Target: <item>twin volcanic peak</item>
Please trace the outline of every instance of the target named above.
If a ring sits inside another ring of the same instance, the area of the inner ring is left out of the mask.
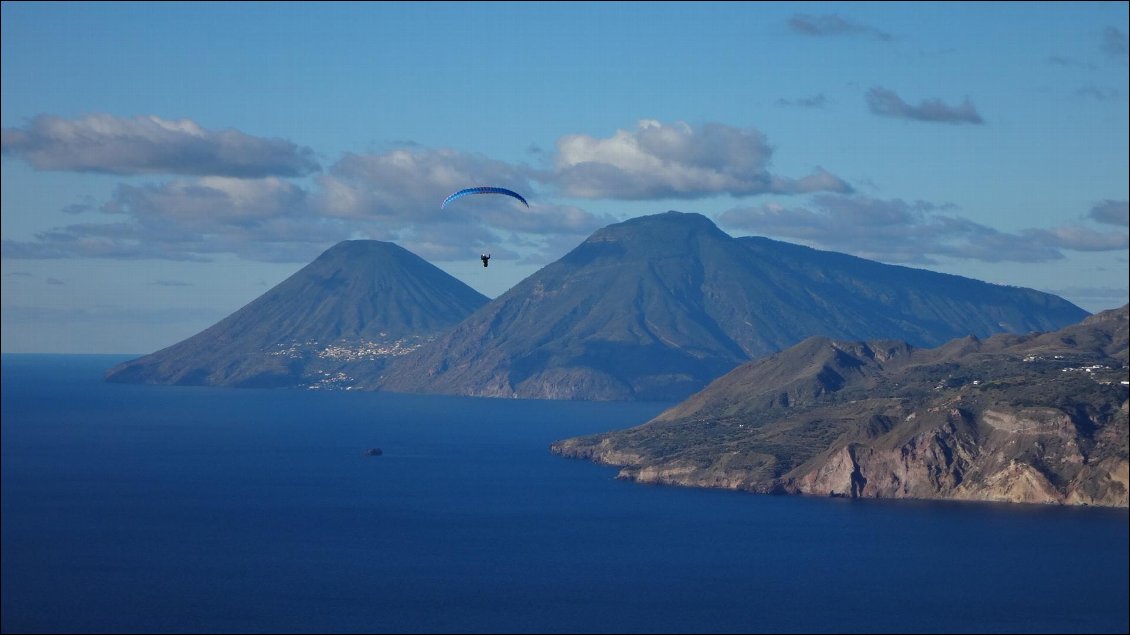
[[[369,390],[546,399],[675,401],[684,398],[740,364],[779,351],[814,335],[843,339],[899,339],[916,346],[935,346],[957,336],[1054,330],[1083,319],[1088,313],[1059,297],[1027,289],[994,285],[961,277],[889,265],[761,238],[732,238],[701,214],[670,212],[631,219],[599,230],[571,251],[491,302],[404,250],[387,243],[352,241],[334,247],[312,264],[232,316],[187,341],[111,370],[111,380],[230,385],[342,385]],[[381,354],[332,365],[333,354],[347,355],[369,345]]]
[[[281,283],[225,319],[198,334],[165,349],[115,367],[106,374],[109,382],[253,387],[306,386],[342,387],[351,384],[352,375],[376,372],[389,359],[411,351],[456,324],[488,302],[488,298],[414,254],[392,243],[370,240],[352,240],[339,243]]]

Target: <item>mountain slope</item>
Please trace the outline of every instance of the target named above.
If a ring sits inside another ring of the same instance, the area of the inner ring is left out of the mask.
[[[669,212],[637,218],[600,229],[570,253],[524,280],[439,339],[392,363],[382,376],[365,386],[393,391],[533,398],[679,400],[741,363],[784,348],[815,334],[841,338],[901,338],[918,345],[935,345],[965,333],[985,336],[1004,331],[1024,332],[1057,328],[1086,317],[1086,312],[1060,298],[1031,290],[993,285],[964,278],[880,264],[762,239],[734,239],[702,215]]]
[[[935,349],[917,349],[900,342],[847,342],[815,337],[770,357],[745,364],[644,425],[628,430],[559,441],[551,446],[555,453],[623,467],[620,476],[638,481],[767,492],[890,498],[936,498],[1127,506],[1130,481],[1128,470],[1128,306],[1050,333],[957,339]]]
[[[935,346],[954,338],[972,334],[981,337],[1001,332],[1051,331],[1081,320],[1087,313],[1056,296],[1028,289],[990,284],[964,277],[872,261],[845,254],[814,249],[761,237],[743,237],[736,239],[754,254],[756,265],[768,277],[803,300],[804,311],[826,326],[824,330],[811,332],[834,338],[851,339],[899,339],[921,346]]]
[[[402,355],[455,324],[487,302],[487,298],[412,253],[392,243],[357,239],[336,244],[307,266],[238,311],[199,334],[153,354],[122,364],[108,371],[106,379],[113,382],[256,387],[330,384],[356,374],[374,374],[391,357]]]

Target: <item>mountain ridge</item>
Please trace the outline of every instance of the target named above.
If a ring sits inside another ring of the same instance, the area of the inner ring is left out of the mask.
[[[1075,322],[1088,314],[1061,298],[1022,288],[1001,286],[944,274],[898,267],[898,279],[876,288],[865,276],[829,272],[831,266],[810,258],[809,273],[796,273],[802,267],[777,264],[778,241],[733,239],[703,215],[670,211],[613,224],[599,230],[561,258],[536,272],[443,336],[391,364],[384,375],[366,386],[391,391],[529,398],[621,400],[676,400],[692,393],[739,364],[786,347],[814,334],[850,338],[892,337],[930,346],[967,333],[986,335],[1007,330],[1042,330]],[[892,266],[855,259],[876,271],[893,271]],[[862,288],[878,299],[858,299],[852,291]],[[927,287],[947,285],[957,290],[936,292]],[[790,253],[807,253],[808,248],[789,245]],[[838,276],[848,281],[834,284],[825,280]]]

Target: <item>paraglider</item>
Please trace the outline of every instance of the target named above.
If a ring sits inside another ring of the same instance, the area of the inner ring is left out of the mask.
[[[512,197],[520,201],[528,208],[529,204],[521,195],[509,189],[498,187],[483,186],[481,187],[473,187],[464,189],[454,193],[447,197],[441,205],[441,209],[445,208],[448,203],[461,197],[473,194],[498,194]]]
[[[488,186],[481,186],[463,189],[452,194],[445,199],[441,205],[441,209],[445,208],[450,202],[467,195],[476,194],[496,194],[508,196],[516,199],[521,202],[528,208],[529,205],[525,198],[513,191],[505,188]],[[491,257],[489,253],[481,253],[480,258],[484,268],[488,266]]]

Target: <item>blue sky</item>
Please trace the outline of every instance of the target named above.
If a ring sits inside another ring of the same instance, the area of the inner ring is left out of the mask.
[[[1117,3],[248,3],[2,3],[2,191],[2,347],[4,352],[148,353],[193,335],[254,299],[342,239],[393,240],[493,298],[610,223],[673,209],[707,215],[731,235],[760,235],[878,260],[1057,293],[1092,312],[1124,305],[1128,295],[1128,3]],[[438,207],[450,192],[472,185],[500,185],[524,193],[530,209],[502,197],[467,197],[457,209]],[[481,250],[494,254],[487,270],[478,263]]]

